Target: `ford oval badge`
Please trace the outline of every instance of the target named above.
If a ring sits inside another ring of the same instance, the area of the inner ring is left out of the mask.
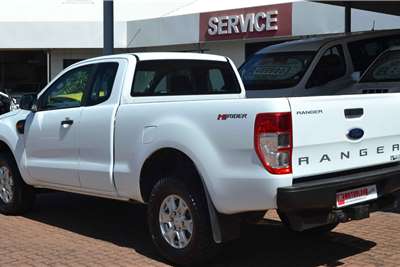
[[[349,131],[348,133],[347,136],[350,140],[357,140],[361,139],[364,135],[364,130],[363,130],[359,128],[354,128],[350,130]]]

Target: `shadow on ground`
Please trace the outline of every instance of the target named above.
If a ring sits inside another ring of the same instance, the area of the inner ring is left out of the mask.
[[[400,191],[396,193],[395,192],[394,196],[397,200],[397,202],[395,206],[396,207],[386,209],[383,211],[388,212],[400,214]]]
[[[324,237],[314,238],[299,237],[286,231],[278,221],[266,220],[260,225],[246,226],[243,230],[243,234],[241,239],[228,244],[222,249],[221,254],[208,266],[315,266],[319,265],[336,266],[342,265],[341,259],[369,250],[377,244],[349,235],[334,232]],[[112,243],[119,246],[128,247],[147,257],[162,261],[153,248],[147,229],[145,216],[146,208],[142,205],[136,205],[115,201],[89,197],[66,193],[46,193],[38,196],[37,202],[33,211],[28,214],[27,218],[70,231],[78,234]]]

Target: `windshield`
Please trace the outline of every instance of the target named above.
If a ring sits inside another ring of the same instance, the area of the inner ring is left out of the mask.
[[[360,82],[400,82],[400,51],[388,51],[380,57],[378,59],[367,71],[363,77]]]
[[[246,90],[268,90],[286,88],[292,87],[298,84],[307,70],[315,54],[314,52],[289,52],[285,53],[257,54],[251,57],[249,61],[242,66],[239,71],[242,79],[245,86]]]

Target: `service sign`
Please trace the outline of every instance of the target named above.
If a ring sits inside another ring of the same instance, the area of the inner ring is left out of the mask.
[[[257,7],[220,11],[204,13],[200,14],[200,41],[205,41],[243,39],[279,36],[290,36],[292,33],[292,3],[281,4]]]

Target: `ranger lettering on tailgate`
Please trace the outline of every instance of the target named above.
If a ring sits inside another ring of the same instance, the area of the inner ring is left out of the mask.
[[[312,163],[321,163],[330,162],[335,159],[345,160],[349,160],[354,157],[368,157],[371,153],[376,154],[385,154],[387,150],[385,146],[378,146],[374,149],[370,149],[366,148],[358,150],[359,151],[355,153],[351,153],[350,151],[341,152],[337,155],[332,155],[328,153],[322,155],[318,158],[311,158],[307,156],[301,157],[298,158],[298,165],[301,166],[308,165]],[[390,152],[400,152],[400,144],[393,144],[390,149]],[[390,155],[390,160],[395,161],[400,160],[400,153],[395,155]]]

